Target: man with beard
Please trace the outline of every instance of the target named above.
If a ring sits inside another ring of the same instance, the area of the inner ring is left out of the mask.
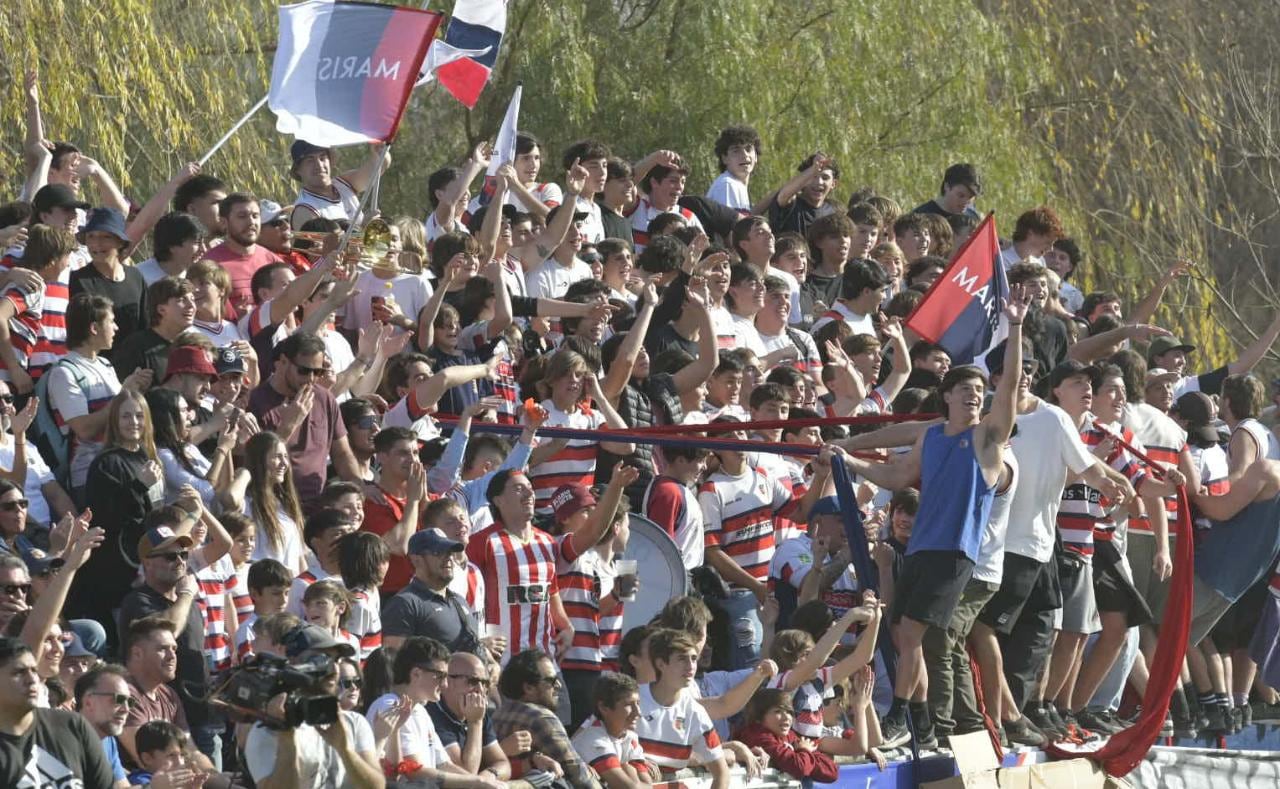
[[[88,671],[75,682],[74,696],[77,710],[101,739],[103,750],[112,773],[115,789],[126,789],[129,785],[120,756],[118,737],[123,733],[132,701],[124,667],[105,663]]]
[[[257,243],[261,225],[260,207],[257,198],[247,193],[233,193],[222,200],[219,205],[219,216],[225,231],[224,242],[210,249],[205,257],[222,266],[231,277],[232,288],[228,298],[239,315],[245,314],[253,302],[251,284],[253,274],[260,268],[272,262],[281,262],[280,256]]]

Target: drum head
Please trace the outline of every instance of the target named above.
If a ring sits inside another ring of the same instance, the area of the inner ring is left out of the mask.
[[[626,601],[623,616],[623,632],[647,623],[662,610],[668,600],[685,595],[688,588],[687,575],[679,548],[665,531],[648,518],[632,513],[629,518],[630,538],[623,558],[636,560],[639,586],[635,601]]]

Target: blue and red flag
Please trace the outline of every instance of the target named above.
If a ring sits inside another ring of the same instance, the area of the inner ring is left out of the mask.
[[[1009,287],[1004,269],[999,260],[1000,251],[993,214],[988,214],[956,253],[947,267],[906,320],[906,325],[923,339],[941,345],[951,357],[953,364],[971,364],[1002,339],[1007,330],[1003,323],[1002,304],[1009,294]]]
[[[374,3],[339,0],[312,0],[279,8],[279,39],[273,66],[268,103],[277,116],[277,130],[320,146],[336,146],[375,141],[389,141],[394,137],[428,49],[443,18],[439,13]]]
[[[434,68],[435,77],[455,98],[469,108],[474,108],[495,64],[505,28],[508,0],[457,0],[443,40],[447,48],[457,52],[473,51],[477,54],[457,58]]]

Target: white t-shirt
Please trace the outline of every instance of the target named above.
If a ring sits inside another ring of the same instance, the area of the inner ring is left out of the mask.
[[[598,776],[602,777],[605,773],[628,765],[644,770],[645,755],[636,732],[630,729],[624,730],[620,736],[616,738],[610,735],[602,723],[594,715],[587,718],[572,739],[573,748]]]
[[[77,437],[69,424],[72,419],[94,413],[106,407],[122,387],[114,368],[104,357],[88,358],[76,351],[70,351],[48,370],[47,394],[51,409],[62,424],[62,431],[68,440],[70,482],[74,489],[86,485],[89,468],[102,449],[102,439],[82,440]],[[28,455],[38,455],[29,448]]]
[[[378,297],[383,299],[392,298],[405,316],[415,321],[430,296],[430,290],[423,276],[410,273],[401,273],[388,280],[380,277],[368,269],[359,275],[354,288],[355,294],[347,304],[343,326],[350,331],[369,327],[372,323],[372,299]]]
[[[737,339],[737,346],[751,350],[758,358],[763,359],[767,352],[754,323],[753,319],[730,313],[733,331]]]
[[[640,713],[636,726],[642,745],[648,744],[649,759],[663,769],[674,770],[682,769],[692,763],[703,764],[715,761],[723,756],[720,740],[710,716],[691,692],[681,691],[671,706],[663,706],[654,699],[649,685],[641,685],[639,689]]]
[[[842,302],[836,301],[826,313],[815,321],[811,329],[811,334],[816,332],[832,320],[841,319],[845,321],[853,331],[853,334],[877,335],[876,334],[871,314],[860,315],[853,312]]]
[[[747,185],[735,177],[727,170],[722,172],[711,184],[706,194],[706,198],[717,202],[739,211],[751,213],[751,205]]]
[[[580,232],[584,240],[593,244],[599,243],[604,237],[604,231],[600,206],[595,202],[578,195],[575,199],[575,212],[580,212],[588,214],[579,225]]]
[[[226,320],[216,323],[197,320],[193,321],[193,328],[206,337],[218,348],[225,347],[236,341],[243,340],[247,341],[249,338],[242,333],[236,324]]]
[[[307,724],[297,727],[295,734],[296,760],[300,770],[289,785],[302,789],[347,789],[354,786],[337,751],[326,744],[317,729]],[[278,732],[256,723],[249,732],[245,746],[245,761],[250,774],[258,784],[273,774],[275,769]],[[375,753],[374,737],[369,723],[359,714],[351,711],[341,710],[353,749],[358,752]]]
[[[325,345],[325,350],[335,374],[340,374],[351,366],[355,359],[355,355],[348,341],[339,332],[329,329],[319,335]],[[336,397],[337,402],[341,403],[352,397],[349,390]]]
[[[153,256],[135,266],[139,274],[141,274],[146,285],[149,286],[155,282],[169,275],[161,266]],[[185,278],[185,271],[178,275],[181,278]]]
[[[768,265],[764,271],[765,276],[773,276],[786,282],[789,288],[791,309],[789,314],[788,323],[793,325],[803,322],[803,316],[800,304],[800,284],[793,274]]]
[[[425,767],[435,768],[450,761],[448,754],[435,729],[432,719],[423,705],[415,703],[408,719],[399,731],[400,753],[401,760],[413,759]],[[367,719],[371,724],[378,714],[390,708],[400,697],[394,693],[387,693],[372,702],[367,711]]]
[[[273,547],[265,531],[265,527],[257,522],[250,497],[246,496],[242,512],[254,522],[257,529],[257,538],[251,562],[266,558],[272,558],[282,563],[294,575],[305,566],[306,547],[302,543],[300,527],[283,509],[278,509],[276,515],[282,534],[280,539],[281,543],[278,547]]]
[[[570,285],[578,281],[592,278],[591,269],[586,263],[575,257],[570,267],[562,266],[555,258],[549,258],[528,271],[525,275],[527,295],[532,298],[561,299]]]
[[[1039,400],[1035,410],[1016,418],[1017,432],[1011,442],[1019,465],[1020,477],[1017,489],[1010,505],[1005,550],[1044,563],[1052,557],[1057,527],[1056,519],[1068,470],[1079,475],[1087,470],[1096,460],[1080,439],[1078,430],[1063,409]]]

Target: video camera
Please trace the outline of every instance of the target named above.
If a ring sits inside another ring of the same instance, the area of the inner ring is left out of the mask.
[[[272,729],[292,729],[304,723],[315,726],[335,723],[338,715],[338,700],[336,696],[321,693],[317,690],[320,683],[335,672],[334,660],[324,655],[314,655],[299,663],[291,663],[282,658],[266,654],[250,656],[212,695],[211,702],[229,711],[237,722],[260,722]],[[267,712],[269,702],[280,693],[286,693],[283,720]]]

